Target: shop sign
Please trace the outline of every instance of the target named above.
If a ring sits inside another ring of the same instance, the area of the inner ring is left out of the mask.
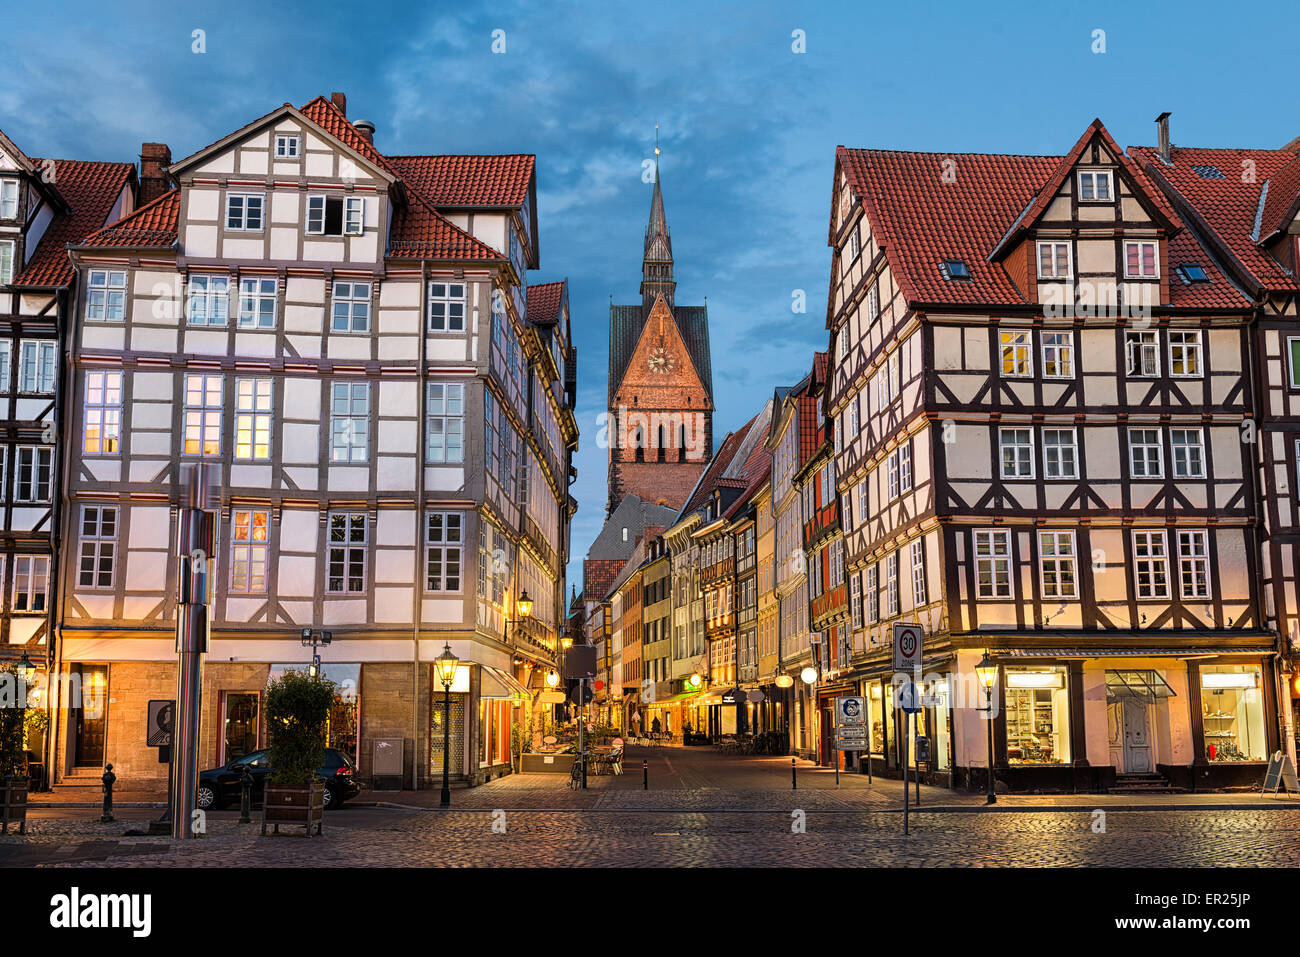
[[[757,704],[766,701],[766,697],[762,691],[757,689],[748,691],[747,698],[749,702]]]
[[[731,689],[724,693],[721,699],[721,703],[725,705],[733,705],[737,703],[737,694],[735,689]]]

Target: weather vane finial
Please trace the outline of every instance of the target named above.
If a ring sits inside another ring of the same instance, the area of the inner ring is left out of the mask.
[[[656,157],[660,154],[659,139],[659,126],[656,122],[655,127],[655,145],[654,152]]]

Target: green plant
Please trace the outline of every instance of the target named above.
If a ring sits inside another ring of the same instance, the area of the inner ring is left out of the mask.
[[[270,781],[273,785],[305,785],[314,781],[324,758],[328,720],[336,689],[334,682],[320,674],[312,675],[296,671],[286,671],[282,676],[268,685],[264,702],[269,741]]]
[[[521,757],[523,753],[531,748],[536,729],[535,720],[535,715],[530,713],[526,725],[518,719],[512,720],[512,751],[516,771],[520,768]]]
[[[0,780],[12,776],[17,777],[26,776],[27,768],[24,741],[24,725],[27,709],[19,706],[16,697],[19,685],[17,669],[11,665],[0,670],[0,688],[9,689],[3,697],[12,699],[0,703],[0,736]]]

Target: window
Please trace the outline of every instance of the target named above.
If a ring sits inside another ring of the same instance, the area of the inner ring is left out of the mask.
[[[211,456],[220,455],[223,399],[223,377],[218,374],[187,374],[184,414],[185,424],[183,451],[185,455]]]
[[[941,262],[941,272],[945,279],[952,281],[967,281],[971,279],[971,273],[968,264],[963,260],[958,260],[948,259]]]
[[[273,380],[269,378],[236,378],[235,455],[237,459],[265,461],[271,458],[270,450],[273,408]]]
[[[18,211],[19,187],[19,181],[11,177],[0,178],[0,219],[17,219]]]
[[[123,373],[88,371],[86,375],[83,439],[83,452],[88,455],[117,454],[119,450],[121,423],[122,391]]]
[[[37,613],[44,613],[47,607],[50,557],[46,556],[18,555],[14,557],[14,584],[13,607],[14,612]]]
[[[1212,165],[1193,165],[1192,168],[1202,179],[1222,179],[1226,177],[1221,170],[1216,166]]]
[[[867,621],[870,625],[879,621],[878,578],[878,564],[874,563],[866,567],[865,594]]]
[[[1113,197],[1112,192],[1112,172],[1107,170],[1081,170],[1078,175],[1080,200],[1084,201],[1101,202],[1111,201]]]
[[[56,342],[52,340],[21,340],[20,345],[19,390],[23,393],[46,394],[53,394],[55,385],[56,357]]]
[[[11,354],[12,339],[0,339],[0,394],[7,394],[10,390]]]
[[[1011,550],[1011,534],[1009,530],[973,531],[976,572],[977,598],[1008,598],[1012,597],[1010,568]]]
[[[1042,344],[1042,373],[1045,378],[1074,378],[1073,357],[1073,336],[1071,332],[1043,332],[1041,336]]]
[[[1005,672],[1005,711],[1007,760],[1009,764],[1064,764],[1069,762],[1069,701],[1065,666],[1032,666],[1028,667],[1006,667]]]
[[[886,617],[891,618],[897,616],[899,612],[899,553],[896,549],[886,557]]]
[[[1159,429],[1137,428],[1130,428],[1128,432],[1129,440],[1131,477],[1135,479],[1140,478],[1163,478],[1162,446]]]
[[[334,382],[331,387],[331,462],[364,462],[368,460],[369,404],[369,384],[364,382]]]
[[[1002,375],[1008,377],[1028,377],[1033,375],[1031,351],[1032,347],[1032,332],[1028,330],[1018,330],[1014,331],[1001,331],[999,335],[1001,351]]]
[[[911,490],[912,486],[912,473],[911,450],[910,441],[899,448],[895,454],[898,459],[899,493]]]
[[[230,280],[228,276],[203,275],[192,275],[189,280],[189,290],[187,308],[188,322],[192,325],[225,325],[228,318],[228,307]]]
[[[1067,241],[1039,241],[1037,245],[1038,261],[1038,278],[1043,279],[1070,279],[1072,274],[1071,265],[1071,244]]]
[[[1177,530],[1179,561],[1180,591],[1182,599],[1208,599],[1210,595],[1208,561],[1208,532],[1204,530]]]
[[[1261,665],[1256,664],[1235,665],[1201,665],[1200,670],[1202,721],[1206,758],[1211,762],[1266,761],[1268,752],[1267,729]]]
[[[1125,338],[1127,373],[1129,377],[1158,377],[1160,372],[1158,334],[1154,331],[1125,331]]]
[[[924,556],[924,541],[919,539],[911,543],[910,549],[912,578],[913,600],[913,607],[918,608],[926,603],[927,597],[926,578]]]
[[[269,516],[268,511],[234,509],[232,520],[233,525],[231,547],[232,573],[231,592],[249,594],[266,593]]]
[[[1196,263],[1182,263],[1177,267],[1177,271],[1185,284],[1204,283],[1209,282],[1209,277],[1204,267]]]
[[[887,500],[891,501],[900,494],[899,487],[899,479],[898,462],[896,454],[890,454],[887,458],[886,463],[887,485]]]
[[[121,321],[124,317],[126,281],[126,271],[90,270],[87,286],[86,320]]]
[[[16,502],[33,503],[45,503],[51,501],[53,448],[46,446],[21,446],[16,449],[14,498]]]
[[[264,278],[240,278],[240,290],[238,328],[273,329],[276,324],[277,279],[268,277]]]
[[[0,245],[0,285],[6,285],[12,282],[14,272],[13,267],[14,263],[15,243],[11,241],[2,241]]]
[[[1044,598],[1076,598],[1076,562],[1074,533],[1070,531],[1039,531],[1040,575]]]
[[[332,327],[333,332],[358,333],[365,333],[370,331],[371,286],[369,282],[355,282],[337,281],[333,283]]]
[[[82,515],[79,563],[78,586],[82,588],[105,589],[113,586],[116,553],[118,508],[114,506],[83,506]]]
[[[275,154],[276,158],[295,158],[299,156],[300,146],[300,138],[296,135],[277,134],[276,139]]]
[[[1203,368],[1202,364],[1201,335],[1199,331],[1170,331],[1168,335],[1169,341],[1169,375],[1179,377],[1201,377]]]
[[[429,282],[429,311],[428,315],[429,331],[444,332],[464,332],[467,300],[465,283]]]
[[[878,284],[873,283],[867,294],[867,313],[869,322],[873,322],[880,316],[880,301]]]
[[[1078,475],[1076,430],[1072,428],[1044,428],[1042,432],[1044,468],[1044,477],[1050,479],[1077,479]]]
[[[880,411],[886,408],[900,395],[900,372],[901,368],[899,355],[896,351],[888,360],[882,363],[875,376],[877,387],[877,398]]]
[[[1033,478],[1034,474],[1032,428],[999,428],[999,437],[1001,456],[1001,478],[1006,479]]]
[[[226,229],[230,230],[249,231],[260,231],[263,226],[264,194],[247,194],[229,193],[227,199]]]
[[[861,250],[861,242],[856,225],[849,235],[848,246],[848,260],[850,263],[858,258]]]
[[[1155,241],[1128,241],[1124,243],[1125,251],[1125,278],[1158,278],[1157,253],[1157,245]]]
[[[1300,389],[1300,338],[1293,337],[1288,339],[1288,348],[1290,355],[1290,387],[1293,389]]]
[[[328,567],[327,591],[331,593],[360,593],[366,589],[367,534],[367,515],[357,512],[346,512],[329,514]]]
[[[860,576],[855,572],[849,576],[849,587],[851,619],[853,628],[861,628],[863,624],[862,607],[861,582]]]
[[[464,383],[429,382],[427,386],[427,461],[431,463],[462,462],[464,457],[463,444],[464,414]]]
[[[1186,429],[1176,428],[1170,430],[1173,471],[1173,478],[1206,478],[1203,436],[1202,429]]]
[[[311,234],[333,236],[362,234],[364,226],[364,198],[356,197],[328,196],[308,196],[306,233]]]
[[[1165,533],[1161,531],[1133,531],[1133,539],[1135,574],[1137,597],[1141,599],[1169,599],[1168,564]]]

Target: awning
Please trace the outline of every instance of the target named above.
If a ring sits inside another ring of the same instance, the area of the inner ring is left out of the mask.
[[[1038,659],[1045,658],[1084,659],[1114,657],[1159,657],[1192,658],[1223,655],[1272,655],[1275,649],[1271,647],[1230,647],[1173,649],[1165,648],[1092,648],[1082,649],[1076,648],[991,650],[990,654],[996,659],[1025,658]]]
[[[1124,695],[1132,695],[1142,697],[1148,697],[1153,700],[1176,696],[1175,692],[1159,673],[1153,670],[1107,670],[1106,675],[1107,697],[1118,697]]]
[[[480,665],[481,674],[480,698],[495,698],[528,699],[532,695],[517,679],[505,672],[492,666]]]

